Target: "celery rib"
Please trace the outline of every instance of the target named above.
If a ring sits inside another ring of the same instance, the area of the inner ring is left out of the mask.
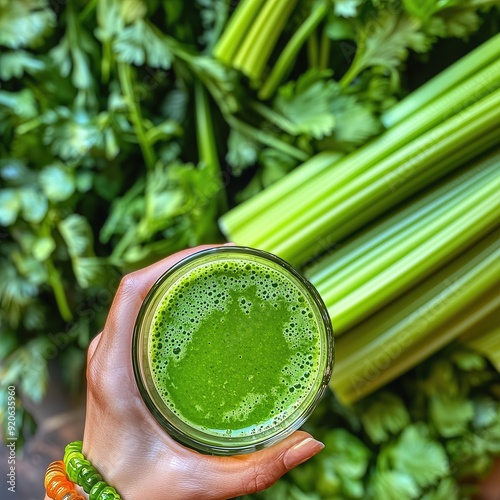
[[[343,255],[339,257],[339,252],[335,252],[322,263],[321,269],[313,268],[306,274],[322,295],[340,287],[345,292],[348,280],[352,281],[355,276],[361,276],[365,279],[373,275],[372,268],[381,266],[381,262],[387,261],[394,252],[403,253],[411,240],[417,236],[420,241],[431,227],[435,232],[436,226],[450,210],[454,210],[465,202],[472,192],[476,191],[493,177],[500,163],[500,152],[485,161],[481,162],[472,169],[463,172],[454,179],[446,181],[440,186],[416,201],[412,202],[398,213],[392,216],[384,223],[375,224],[364,236],[354,238],[342,250]]]
[[[339,398],[350,403],[363,397],[382,387],[426,359],[469,330],[474,329],[486,320],[493,321],[500,306],[500,297],[490,288],[487,293],[477,298],[473,305],[469,305],[463,310],[450,315],[447,322],[442,321],[442,327],[431,330],[437,335],[428,335],[414,345],[411,350],[406,351],[392,364],[375,378],[360,386],[356,387],[354,392],[352,387],[347,388],[348,393],[344,392],[344,388],[340,388]],[[489,351],[483,353],[488,357],[495,354]],[[498,350],[498,342],[496,346]]]
[[[412,192],[412,179],[421,171],[425,177],[432,177],[434,164],[441,160],[446,161],[448,152],[458,148],[462,144],[496,128],[500,119],[500,90],[465,111],[425,134],[371,168],[346,181],[341,177],[345,170],[332,178],[330,182],[317,192],[314,204],[309,200],[291,207],[279,221],[278,227],[267,226],[266,231],[254,236],[252,244],[275,253],[294,263],[300,263],[315,254],[315,240],[326,236],[333,226],[350,219],[355,213],[369,209],[373,217],[380,214],[373,211],[372,203],[376,200],[382,198],[399,202],[401,185],[405,186]],[[455,168],[456,164],[450,163],[448,170]]]
[[[287,21],[298,0],[267,0],[255,20],[237,52],[232,63],[235,68],[239,69],[252,80],[259,80],[278,38],[282,32]]]
[[[258,14],[265,0],[243,0],[238,5],[231,17],[225,30],[214,48],[213,53],[214,57],[227,64],[230,65],[232,60]]]
[[[435,228],[431,225],[422,233],[416,233],[407,241],[403,247],[393,252],[397,259],[398,253],[403,256],[364,283],[360,283],[360,277],[344,283],[341,289],[334,289],[323,297],[327,305],[337,332],[344,332],[380,308],[437,269],[498,225],[500,213],[500,201],[496,201],[500,187],[500,175],[495,181],[485,186],[462,204],[446,212]],[[422,237],[422,243],[411,248],[412,242]],[[391,261],[392,254],[386,254],[386,260]]]
[[[270,98],[275,92],[282,80],[293,64],[297,55],[304,44],[312,34],[316,28],[326,15],[328,11],[328,6],[325,2],[318,6],[314,6],[310,15],[293,35],[281,53],[273,67],[270,74],[262,86],[258,94],[259,99],[266,100]]]
[[[361,267],[366,260],[372,258],[373,252],[379,254],[396,238],[400,238],[416,224],[420,224],[427,216],[433,216],[435,211],[439,211],[451,199],[462,199],[464,193],[472,186],[477,183],[490,171],[492,162],[490,157],[485,168],[482,162],[460,172],[451,179],[447,179],[438,186],[420,196],[417,200],[413,200],[360,234],[354,236],[348,241],[325,257],[318,263],[306,269],[306,276],[314,283],[317,288],[334,277],[339,278],[347,268],[351,270],[351,266]]]
[[[408,369],[414,364],[462,333],[457,331],[452,318],[458,317],[477,302],[479,298],[486,296],[489,302],[499,299],[494,290],[500,270],[500,249],[498,245],[498,230],[480,242],[460,257],[390,305],[336,341],[337,361],[335,374],[331,382],[331,387],[343,400],[351,402],[362,397]],[[484,305],[486,300],[478,301]],[[431,336],[438,331],[439,335]],[[459,326],[461,321],[455,321]]]

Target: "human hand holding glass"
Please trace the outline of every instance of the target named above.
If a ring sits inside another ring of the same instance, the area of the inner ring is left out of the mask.
[[[165,432],[146,407],[139,393],[133,373],[131,351],[133,327],[141,305],[150,288],[165,271],[187,256],[210,247],[205,246],[179,252],[153,265],[125,276],[119,286],[102,333],[95,338],[89,347],[87,373],[87,408],[83,447],[84,455],[110,485],[114,486],[125,500],[147,499],[151,500],[170,499],[225,499],[260,491],[270,486],[287,471],[310,458],[323,448],[322,444],[303,431],[297,431],[276,445],[250,454],[226,457],[203,455],[178,443]]]

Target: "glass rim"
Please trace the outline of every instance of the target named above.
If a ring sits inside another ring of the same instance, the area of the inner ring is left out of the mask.
[[[288,263],[279,257],[266,251],[243,246],[226,245],[201,250],[185,257],[171,267],[160,276],[150,289],[143,302],[134,325],[132,345],[132,360],[134,375],[142,400],[163,429],[178,442],[203,453],[218,455],[234,455],[252,452],[272,445],[282,440],[302,426],[319,402],[325,392],[331,377],[334,361],[334,342],[333,327],[323,300],[317,290],[310,282]],[[158,294],[165,282],[184,269],[189,267],[187,274],[197,268],[196,261],[200,261],[200,266],[211,256],[229,256],[236,255],[254,257],[270,263],[270,268],[277,265],[284,276],[293,277],[301,286],[316,309],[315,314],[321,345],[319,359],[320,365],[313,388],[309,391],[296,409],[283,420],[288,424],[274,433],[272,427],[260,440],[257,432],[250,443],[244,443],[245,437],[239,438],[216,436],[201,431],[174,415],[164,404],[164,408],[159,408],[151,393],[151,383],[148,387],[147,375],[144,371],[143,351],[149,359],[148,349],[143,349],[144,337],[149,338],[151,323],[144,325],[145,316],[157,307],[170,288],[183,274],[179,275],[162,293]]]

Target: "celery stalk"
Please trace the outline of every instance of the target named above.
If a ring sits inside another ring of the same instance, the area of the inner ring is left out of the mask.
[[[474,189],[491,170],[491,166],[495,167],[500,158],[500,152],[489,156],[471,167],[461,171],[452,178],[445,179],[441,184],[426,192],[417,199],[410,202],[360,234],[355,235],[338,249],[332,251],[317,264],[307,269],[305,275],[319,288],[325,283],[333,284],[332,279],[339,282],[354,270],[361,269],[370,261],[386,252],[391,246],[407,237],[431,220],[441,215],[443,210],[447,210],[450,203],[454,205],[460,202],[470,189]]]
[[[425,336],[421,341],[413,345],[412,349],[406,351],[398,357],[397,361],[384,370],[375,378],[362,385],[355,388],[355,394],[338,393],[341,399],[347,402],[352,402],[369,394],[395,379],[447,345],[468,331],[473,330],[485,322],[493,322],[500,307],[500,296],[490,288],[486,294],[478,296],[473,305],[468,306],[450,316],[449,320],[438,329],[433,330],[433,334]],[[496,355],[490,351],[484,353],[487,358]],[[494,345],[498,348],[498,343],[487,346],[491,349]]]
[[[258,14],[247,35],[241,44],[233,60],[233,66],[240,70],[252,80],[260,80],[265,66],[278,39],[283,30],[288,19],[295,7],[297,0],[267,0]]]
[[[319,264],[307,270],[306,275],[321,293],[326,293],[330,290],[336,290],[339,285],[345,290],[344,280],[352,279],[356,273],[361,273],[365,279],[368,275],[369,266],[388,258],[389,253],[408,244],[408,240],[416,234],[421,235],[430,225],[434,224],[441,218],[445,217],[447,212],[463,203],[471,193],[493,177],[500,163],[500,152],[497,152],[455,176],[451,179],[446,179],[442,184],[428,192],[416,200],[412,200],[404,207],[384,221],[374,224],[363,234],[355,236],[338,251],[334,251]]]
[[[270,74],[267,78],[258,93],[259,99],[264,100],[269,99],[275,92],[282,80],[290,69],[295,60],[298,53],[304,44],[314,31],[318,25],[326,15],[328,11],[328,4],[323,2],[318,6],[314,6],[309,16],[294,34],[285,47],[273,67]]]
[[[214,48],[213,53],[214,57],[227,64],[230,65],[232,60],[245,37],[251,27],[254,20],[257,16],[265,0],[243,0],[238,5],[231,17],[221,37]]]
[[[286,202],[289,196],[295,192],[299,192],[305,185],[306,179],[312,179],[326,169],[329,168],[343,156],[336,152],[327,152],[325,151],[318,154],[308,160],[288,174],[285,178],[286,182],[278,182],[272,185],[267,189],[235,208],[219,219],[219,224],[223,232],[228,235],[232,233],[234,227],[242,228],[248,221],[252,212],[255,216],[267,213],[266,211],[279,202]],[[259,203],[252,203],[255,198],[259,198]]]
[[[385,308],[335,341],[337,362],[330,387],[346,402],[357,400],[406,370],[462,333],[457,327],[464,319],[471,316],[467,308],[489,304],[484,314],[491,314],[491,303],[499,299],[495,291],[500,271],[500,249],[498,245],[499,232],[495,231],[438,272]],[[383,374],[389,369],[390,377]]]
[[[343,282],[341,286],[330,288],[323,296],[338,333],[344,332],[427,276],[498,225],[500,213],[500,200],[498,196],[500,189],[500,174],[494,179],[468,197],[465,201],[445,212],[443,216],[420,232],[415,232],[403,244],[392,249],[366,273],[358,273]],[[496,168],[500,173],[500,162]]]

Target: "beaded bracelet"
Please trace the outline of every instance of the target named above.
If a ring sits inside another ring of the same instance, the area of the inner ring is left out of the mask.
[[[56,500],[86,500],[74,490],[74,483],[80,485],[85,492],[89,494],[89,500],[121,500],[120,496],[115,489],[104,482],[102,477],[92,465],[84,457],[82,453],[82,441],[76,441],[66,445],[63,462],[55,462],[48,467],[45,479],[45,484],[48,496]],[[58,484],[53,484],[57,477]],[[71,496],[73,492],[79,496]],[[52,474],[57,471],[57,475]]]

